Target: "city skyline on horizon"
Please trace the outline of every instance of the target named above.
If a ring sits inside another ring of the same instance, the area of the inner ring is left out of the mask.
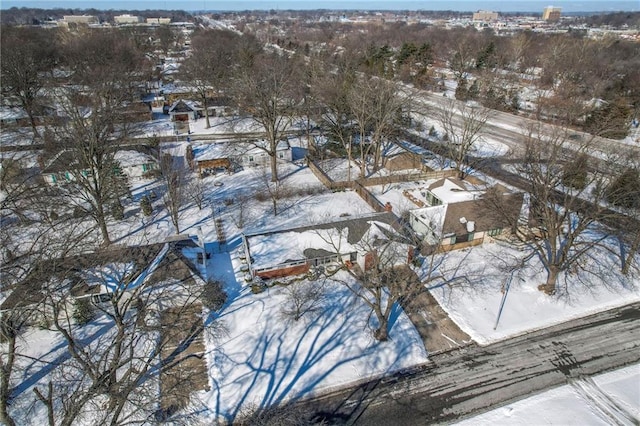
[[[104,0],[3,0],[1,8],[6,9],[17,7],[48,9],[87,9],[110,10],[183,10],[191,12],[200,11],[286,10],[423,10],[468,12],[487,10],[506,13],[519,12],[532,12],[541,13],[546,6],[560,7],[564,13],[593,12],[614,12],[618,11],[633,12],[640,11],[640,3],[636,0],[515,0],[508,2],[493,0],[484,1],[476,0],[405,0],[393,1],[371,0],[321,0],[317,1],[293,0],[142,0],[135,2],[136,7],[132,7],[132,2],[120,0],[108,1]]]

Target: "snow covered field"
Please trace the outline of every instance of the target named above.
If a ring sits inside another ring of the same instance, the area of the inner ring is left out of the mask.
[[[455,423],[460,426],[521,425],[609,425],[613,424],[626,425],[637,424],[640,414],[640,365],[636,364],[631,366],[589,378],[576,379],[569,384],[541,393],[474,417]]]

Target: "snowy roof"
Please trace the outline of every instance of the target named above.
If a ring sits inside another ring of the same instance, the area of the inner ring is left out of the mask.
[[[50,173],[67,172],[76,169],[80,164],[78,160],[79,157],[70,149],[64,149],[56,154],[47,162],[46,166],[42,171],[45,173]],[[127,150],[117,151],[114,155],[114,159],[119,162],[122,167],[127,167],[156,162],[156,160],[152,155],[138,151],[138,150],[131,149]]]
[[[447,205],[446,213],[442,231],[444,235],[451,233],[455,233],[482,232],[494,229],[504,229],[517,222],[523,202],[523,193],[509,193],[501,195],[505,198],[502,204],[502,211],[498,212],[492,204],[486,202],[482,199],[470,200]],[[473,225],[473,231],[468,230]]]
[[[391,226],[396,220],[392,214],[386,213],[380,213],[371,215],[334,222],[293,229],[288,229],[262,234],[251,235],[246,237],[253,263],[252,268],[257,269],[265,268],[292,261],[303,260],[310,257],[312,253],[324,252],[345,254],[361,251],[362,247],[358,251],[358,245],[365,238],[385,240],[392,239],[403,239]]]
[[[188,100],[179,99],[172,104],[169,109],[169,113],[176,112],[191,112],[196,111],[202,109],[198,103],[194,101]]]
[[[181,252],[183,246],[179,243],[163,243],[142,246],[114,248],[94,253],[87,253],[62,259],[53,259],[45,261],[28,276],[4,301],[0,307],[0,311],[22,306],[28,306],[42,301],[49,285],[64,286],[72,296],[77,297],[121,290],[130,290],[143,284],[157,288],[169,283],[191,283],[202,284],[203,280],[198,274],[196,268]],[[121,287],[126,284],[126,289]]]
[[[196,161],[203,161],[224,158],[231,158],[249,154],[254,155],[266,152],[258,147],[262,146],[266,147],[268,143],[265,139],[252,142],[220,141],[222,142],[193,144],[193,153]],[[287,140],[282,140],[278,142],[276,150],[281,151],[291,149]]]
[[[0,106],[0,119],[5,120],[25,118],[27,115],[23,108],[16,107]]]
[[[137,166],[142,164],[153,163],[157,160],[151,155],[134,150],[122,150],[115,153],[114,159],[119,162],[122,167],[126,167]]]
[[[467,182],[464,182],[458,179],[446,177],[438,180],[430,184],[428,190],[445,203],[448,204],[457,203],[476,199],[482,193],[480,188],[475,188]]]

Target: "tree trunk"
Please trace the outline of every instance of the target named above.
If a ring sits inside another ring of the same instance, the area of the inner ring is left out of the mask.
[[[10,375],[13,368],[15,357],[15,346],[16,338],[12,331],[9,339],[7,353],[7,361],[2,364],[0,383],[0,423],[6,424],[8,426],[15,426],[15,422],[8,413],[8,403],[10,396]]]
[[[40,135],[37,129],[37,125],[33,111],[34,108],[33,101],[24,99],[22,99],[22,105],[28,116],[32,130],[34,134],[34,140],[40,138]]]
[[[347,181],[351,183],[351,174],[352,154],[352,145],[351,136],[349,136],[349,140],[347,148],[348,160],[348,169],[347,173],[348,173]]]
[[[103,245],[107,246],[111,244],[111,240],[110,239],[106,222],[102,208],[100,208],[98,212],[98,216],[97,220],[101,233],[103,240]]]
[[[374,338],[379,341],[387,341],[388,339],[388,318],[381,314],[377,314],[378,319],[379,323],[379,328],[375,330],[374,334]]]
[[[556,266],[550,266],[548,272],[547,279],[545,284],[539,286],[538,289],[544,292],[548,295],[553,295],[556,291],[556,284],[559,273],[559,268]]]
[[[366,178],[366,159],[364,147],[363,145],[364,139],[361,134],[360,147],[360,162],[361,160],[360,169],[361,177],[362,179]]]
[[[28,114],[30,122],[34,135],[34,140],[39,139],[40,139],[40,135],[37,129],[37,125],[35,119],[32,112],[28,111]]]
[[[273,151],[268,155],[270,155],[271,175],[271,182],[278,182],[279,178],[278,178],[277,157],[275,146],[277,146],[277,143],[275,143]]]
[[[210,128],[210,122],[208,108],[206,93],[205,94],[203,98],[203,101],[205,117],[205,128]]]
[[[47,389],[47,396],[43,395],[41,391],[37,387],[33,389],[34,392],[39,400],[45,405],[47,409],[47,413],[48,423],[51,426],[55,426],[55,421],[53,403],[53,385],[51,381],[49,381]]]
[[[628,253],[626,257],[623,261],[622,273],[626,276],[629,272],[632,265],[633,265],[636,252],[640,249],[640,232],[635,238],[630,247]]]

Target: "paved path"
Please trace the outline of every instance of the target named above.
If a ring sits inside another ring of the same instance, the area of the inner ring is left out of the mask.
[[[625,307],[601,313],[483,347],[471,346],[431,357],[431,362],[405,374],[370,382],[354,388],[344,390],[304,403],[306,409],[317,413],[331,424],[386,425],[407,425],[443,423],[496,407],[541,391],[609,370],[640,362],[640,302]]]

